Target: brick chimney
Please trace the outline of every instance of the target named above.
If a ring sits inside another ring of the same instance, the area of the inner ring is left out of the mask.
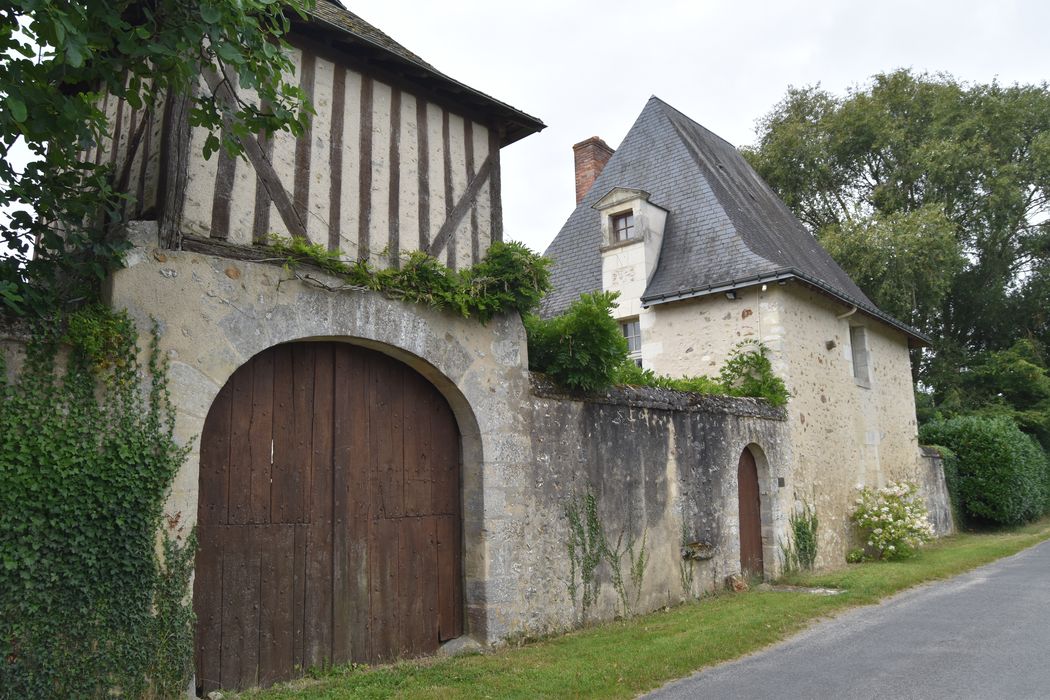
[[[573,146],[575,167],[576,203],[580,203],[602,171],[608,161],[614,152],[601,138],[594,136],[578,143]]]

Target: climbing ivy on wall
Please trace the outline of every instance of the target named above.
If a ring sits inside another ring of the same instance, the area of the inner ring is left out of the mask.
[[[154,327],[147,366],[139,366],[134,324],[127,316],[94,305],[66,317],[39,321],[28,344],[25,363],[15,382],[0,373],[0,696],[46,698],[176,696],[185,692],[192,666],[192,610],[188,596],[194,541],[179,543],[168,535],[162,508],[171,483],[187,452],[173,439],[173,417]]]

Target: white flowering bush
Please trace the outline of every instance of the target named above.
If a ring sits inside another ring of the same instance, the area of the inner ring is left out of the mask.
[[[851,518],[867,535],[867,546],[878,558],[891,559],[902,559],[913,555],[918,547],[933,538],[933,527],[928,518],[928,512],[918,492],[917,484],[902,481],[891,483],[879,489],[864,488],[856,501],[856,509]]]

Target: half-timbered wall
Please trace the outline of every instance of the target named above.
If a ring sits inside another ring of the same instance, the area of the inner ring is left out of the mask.
[[[317,112],[301,139],[286,131],[245,144],[246,157],[234,158],[221,151],[204,160],[205,128],[191,129],[185,154],[172,147],[170,130],[182,127],[170,107],[138,114],[122,101],[106,97],[103,105],[113,125],[113,137],[86,154],[95,162],[110,161],[118,168],[133,151],[127,189],[136,199],[128,218],[154,218],[164,202],[157,201],[180,187],[174,177],[184,177],[184,192],[172,213],[180,233],[245,245],[265,241],[270,234],[307,236],[310,241],[341,252],[347,260],[366,259],[380,267],[395,265],[405,252],[424,249],[453,268],[468,267],[483,256],[491,241],[501,238],[498,138],[492,129],[399,86],[383,82],[309,49],[292,49],[296,79]],[[172,160],[185,158],[184,175],[176,175]],[[207,91],[217,86],[205,76],[199,89]],[[255,102],[255,94],[240,90],[239,98]],[[134,136],[145,118],[144,134]]]

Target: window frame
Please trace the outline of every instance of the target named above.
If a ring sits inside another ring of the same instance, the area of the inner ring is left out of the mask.
[[[628,357],[634,361],[637,366],[642,367],[642,361],[641,357],[642,347],[642,337],[640,325],[640,320],[638,316],[618,319],[619,326],[622,333],[628,344]],[[631,350],[632,342],[632,338],[635,339],[635,349]],[[637,332],[633,335],[629,333],[632,328]]]
[[[850,349],[853,379],[857,385],[866,388],[871,388],[871,371],[870,352],[867,335],[867,329],[864,325],[849,326]]]
[[[611,244],[616,244],[638,240],[635,234],[636,226],[635,214],[633,208],[628,210],[617,212],[610,215]],[[622,221],[626,223],[622,230],[625,235],[621,239],[620,235],[621,229],[618,224]]]

